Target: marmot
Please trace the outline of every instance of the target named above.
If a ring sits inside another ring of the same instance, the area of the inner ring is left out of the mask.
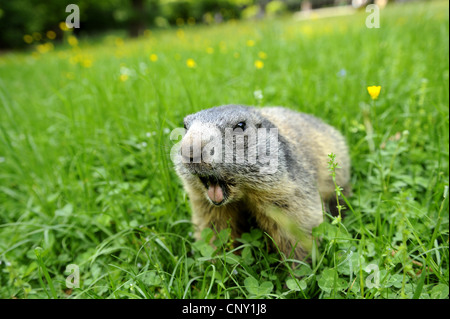
[[[181,179],[190,199],[193,213],[192,220],[196,228],[195,237],[199,239],[203,228],[209,227],[218,232],[230,226],[232,231],[231,235],[234,239],[249,230],[251,226],[256,226],[269,235],[280,250],[286,255],[302,260],[308,253],[312,243],[311,238],[312,228],[318,226],[323,220],[323,204],[336,199],[335,187],[328,169],[329,154],[333,152],[340,167],[336,171],[336,183],[343,188],[343,194],[349,194],[350,170],[350,159],[347,145],[342,135],[335,129],[313,116],[281,107],[254,107],[239,105],[224,105],[200,111],[184,118],[185,135],[178,144],[180,150],[174,158],[176,172]]]

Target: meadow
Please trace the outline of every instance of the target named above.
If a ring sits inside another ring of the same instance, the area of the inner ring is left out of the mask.
[[[177,28],[149,30],[142,38],[129,39],[119,34],[77,39],[67,30],[64,43],[31,43],[27,52],[7,52],[0,55],[0,298],[344,298],[449,298],[449,212],[448,208],[449,158],[449,8],[446,0],[386,6],[381,12],[380,28],[366,28],[366,11],[347,16],[299,21],[290,16],[256,21],[234,21],[216,25],[182,25]],[[339,129],[349,142],[352,161],[352,196],[346,199],[344,220],[326,215],[326,221],[313,232],[322,241],[314,247],[308,262],[296,262],[268,248],[271,240],[256,228],[238,240],[241,254],[233,254],[228,231],[219,234],[215,249],[207,244],[212,231],[196,242],[192,236],[189,201],[174,170],[169,155],[173,143],[168,136],[175,127],[182,127],[184,115],[209,107],[230,103],[262,106],[280,105],[315,115]],[[368,93],[367,86],[382,86],[378,99],[373,100]]]

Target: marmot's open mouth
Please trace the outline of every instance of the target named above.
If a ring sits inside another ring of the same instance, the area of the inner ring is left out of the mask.
[[[228,194],[228,188],[226,183],[220,180],[213,176],[199,176],[200,179],[207,191],[207,195],[213,204],[217,206],[221,205],[226,201]]]

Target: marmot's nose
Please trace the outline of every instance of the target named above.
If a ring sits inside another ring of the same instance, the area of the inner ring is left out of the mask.
[[[210,163],[215,160],[211,157],[215,154],[214,149],[221,149],[222,143],[221,133],[219,129],[212,124],[207,124],[199,122],[194,122],[184,136],[181,143],[181,152],[183,163]]]
[[[203,143],[202,139],[200,134],[189,134],[184,137],[182,142],[181,153],[183,162],[188,163],[201,163]]]

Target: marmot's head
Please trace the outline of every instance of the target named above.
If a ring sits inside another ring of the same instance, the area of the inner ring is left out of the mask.
[[[242,198],[247,190],[252,189],[257,190],[265,184],[273,180],[280,166],[279,161],[282,151],[279,146],[278,131],[272,123],[260,114],[257,109],[239,105],[226,105],[204,110],[187,116],[184,118],[185,134],[182,140],[178,143],[179,153],[174,159],[178,173],[188,187],[204,195],[213,205],[220,206]]]

